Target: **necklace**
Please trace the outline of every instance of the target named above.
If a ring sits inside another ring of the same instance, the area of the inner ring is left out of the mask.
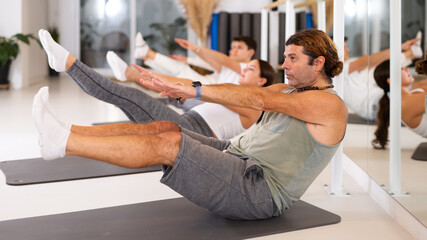
[[[296,88],[297,92],[299,92],[311,90],[324,90],[328,88],[332,88],[335,86],[331,84],[332,85],[322,86],[324,87],[313,86],[309,86],[300,88]]]

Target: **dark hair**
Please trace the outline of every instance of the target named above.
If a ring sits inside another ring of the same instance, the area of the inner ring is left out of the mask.
[[[247,45],[248,49],[248,50],[253,49],[255,52],[257,49],[257,42],[252,38],[248,36],[240,35],[241,36],[236,36],[232,38],[232,41],[241,41],[245,43]]]
[[[292,45],[302,46],[304,49],[304,53],[310,57],[309,65],[313,65],[313,60],[321,56],[325,57],[325,62],[322,70],[325,76],[329,77],[329,82],[332,83],[332,78],[338,75],[342,72],[343,68],[343,63],[339,59],[335,45],[331,38],[327,34],[322,31],[313,29],[307,29],[298,32],[293,35],[286,41],[285,46]]]
[[[374,72],[374,78],[377,84],[384,92],[384,94],[379,101],[379,107],[377,115],[377,128],[375,132],[375,139],[371,143],[375,149],[385,149],[388,142],[388,129],[390,122],[390,118],[389,114],[390,110],[390,100],[388,96],[388,92],[390,91],[390,86],[387,80],[389,79],[390,75],[390,61],[386,60],[377,66]]]
[[[273,67],[267,62],[263,60],[259,59],[254,59],[258,61],[260,69],[260,77],[265,78],[266,78],[267,81],[266,82],[263,86],[264,87],[268,87],[266,86],[272,85],[273,81],[275,77],[276,73]]]
[[[415,69],[417,73],[427,75],[427,55],[426,58],[420,60],[416,62],[415,67]]]

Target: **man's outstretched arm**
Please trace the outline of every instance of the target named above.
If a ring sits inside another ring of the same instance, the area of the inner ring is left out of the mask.
[[[179,44],[184,48],[192,51],[202,59],[205,61],[215,69],[215,71],[220,72],[223,65],[239,74],[241,73],[240,64],[232,59],[228,56],[222,53],[193,43],[189,41],[183,39],[175,38],[175,41]]]

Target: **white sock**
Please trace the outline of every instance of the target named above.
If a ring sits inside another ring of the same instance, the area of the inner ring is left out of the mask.
[[[46,48],[46,44],[44,40],[44,31],[47,31],[43,29],[40,29],[38,33],[39,38],[42,45],[45,50]],[[48,54],[47,53],[49,66],[53,66],[53,61],[52,57]]]
[[[127,80],[125,74],[126,70],[128,66],[119,56],[112,51],[108,51],[106,57],[109,65],[113,71],[114,74],[116,78],[117,79],[121,81],[125,81]]]
[[[141,33],[139,32],[138,32],[135,38],[135,42],[134,57],[138,59],[146,56],[149,48],[147,43],[144,40]]]
[[[423,52],[421,46],[421,40],[420,40],[415,43],[415,44],[411,46],[412,54],[417,58],[421,58],[423,56]],[[422,32],[420,31],[418,31],[416,37],[417,38],[422,38]]]
[[[71,124],[67,122],[65,122],[58,117],[55,111],[49,102],[49,96],[48,87],[43,87],[43,88],[39,90],[39,91],[41,95],[41,100],[44,107],[47,111],[46,115],[47,114],[50,114],[50,117],[55,120],[65,129],[70,130],[71,128]]]
[[[66,146],[70,132],[70,130],[63,127],[61,123],[49,112],[48,107],[45,103],[43,99],[46,98],[45,94],[48,94],[48,87],[42,87],[39,91],[34,98],[32,111],[34,120],[39,134],[39,142],[41,149],[41,153],[42,157],[46,160],[51,160],[64,157],[65,155]]]
[[[65,67],[67,58],[69,54],[69,52],[60,45],[53,40],[49,32],[45,30],[40,30],[39,32],[39,36],[43,46],[48,56],[49,61],[49,65],[50,67],[58,72],[62,72],[65,71]],[[40,35],[40,31],[42,31],[41,33]]]

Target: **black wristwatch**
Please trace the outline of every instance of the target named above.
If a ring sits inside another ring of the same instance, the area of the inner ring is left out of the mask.
[[[202,83],[199,81],[193,81],[192,84],[192,86],[196,88],[196,95],[195,99],[200,99],[201,97],[201,89]]]

